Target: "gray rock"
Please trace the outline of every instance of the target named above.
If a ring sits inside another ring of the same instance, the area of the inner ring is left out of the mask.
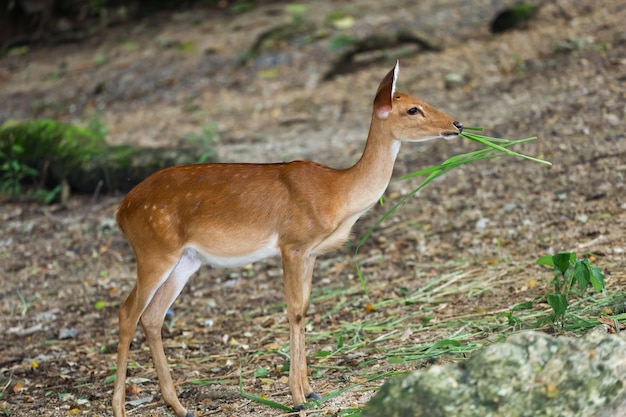
[[[438,365],[389,380],[366,406],[362,413],[363,417],[406,417],[410,416],[447,417],[553,417],[626,417],[626,338],[607,334],[606,328],[598,328],[581,338],[565,337],[554,337],[534,331],[523,332],[510,337],[505,341],[487,347],[468,360],[458,364]]]

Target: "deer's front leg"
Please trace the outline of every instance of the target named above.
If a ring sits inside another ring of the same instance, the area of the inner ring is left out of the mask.
[[[298,250],[282,250],[285,295],[287,304],[287,311],[290,328],[290,364],[289,385],[296,411],[304,408],[307,399],[317,399],[321,398],[311,389],[308,379],[305,340],[305,318],[310,296],[315,257],[303,254]]]

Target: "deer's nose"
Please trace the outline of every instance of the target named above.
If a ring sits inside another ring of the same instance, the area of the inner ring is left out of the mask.
[[[458,130],[460,134],[463,130],[463,124],[461,122],[455,121],[454,120],[453,124]]]

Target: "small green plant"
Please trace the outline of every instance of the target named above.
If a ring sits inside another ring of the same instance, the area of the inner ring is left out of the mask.
[[[22,184],[27,181],[35,178],[39,175],[39,171],[37,169],[33,168],[17,159],[8,159],[4,152],[0,151],[0,161],[3,161],[0,167],[0,193],[8,193],[12,195],[20,195],[22,192]],[[14,154],[19,155],[24,153],[24,148],[18,144],[13,144],[10,151]]]
[[[197,163],[204,163],[215,157],[214,145],[219,142],[219,127],[217,123],[211,123],[204,125],[201,132],[189,134],[184,137],[185,140],[198,146],[202,153],[198,159]]]
[[[286,13],[291,16],[292,22],[294,24],[298,24],[303,22],[304,16],[309,8],[309,5],[302,3],[300,4],[296,3],[293,3],[285,5],[284,9]]]
[[[563,252],[555,255],[546,255],[539,258],[536,262],[537,265],[544,265],[552,267],[554,276],[551,283],[554,288],[554,292],[546,294],[546,300],[553,310],[552,317],[554,322],[563,325],[564,318],[569,304],[569,295],[577,284],[579,291],[586,291],[590,286],[597,292],[601,292],[605,289],[604,275],[599,267],[592,265],[590,259],[578,259],[575,252]]]
[[[330,40],[329,44],[329,48],[334,51],[340,50],[351,46],[354,42],[354,38],[348,35],[342,34]]]
[[[57,184],[54,188],[50,189],[44,188],[35,189],[32,193],[33,198],[37,201],[43,202],[45,204],[51,204],[56,201],[60,201],[63,194],[64,184]]]
[[[521,319],[514,315],[515,312],[522,310],[528,310],[532,308],[533,304],[530,300],[529,302],[524,302],[516,305],[512,307],[509,311],[500,313],[497,316],[498,318],[505,319],[508,325],[514,328],[519,327],[524,323]]]

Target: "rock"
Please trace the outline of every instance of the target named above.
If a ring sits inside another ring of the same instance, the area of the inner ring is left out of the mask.
[[[76,339],[77,336],[79,332],[79,330],[75,328],[61,328],[59,331],[58,338],[59,340],[70,339]]]
[[[581,338],[567,337],[554,337],[535,331],[528,331],[513,335],[504,342],[490,345],[468,360],[454,365],[438,365],[389,380],[366,406],[362,413],[363,417],[438,416],[473,417],[500,416],[513,417],[524,416],[585,417],[589,416],[626,417],[626,385],[623,380],[626,373],[626,338],[622,336],[608,335],[605,328],[598,328]]]

